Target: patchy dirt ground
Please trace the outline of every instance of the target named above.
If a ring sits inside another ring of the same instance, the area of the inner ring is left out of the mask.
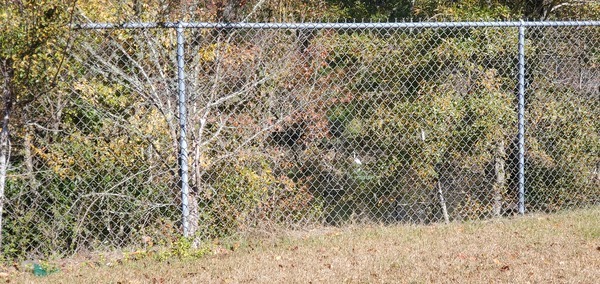
[[[6,270],[0,277],[0,282],[25,283],[442,283],[492,283],[598,283],[600,276],[600,208],[549,215],[538,215],[506,219],[427,226],[365,226],[340,229],[324,229],[302,232],[291,232],[275,237],[246,237],[217,246],[211,253],[201,258],[184,260],[176,259],[159,261],[148,257],[137,260],[103,261],[99,260],[64,264],[58,272],[45,277],[37,277],[27,270]]]

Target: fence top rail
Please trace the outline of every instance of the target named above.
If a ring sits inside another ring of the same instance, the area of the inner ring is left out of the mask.
[[[395,22],[361,23],[350,22],[338,23],[263,23],[248,23],[244,22],[232,23],[198,22],[140,22],[118,23],[89,23],[72,25],[72,28],[77,29],[140,29],[163,28],[186,28],[207,29],[211,28],[230,29],[390,29],[413,28],[447,28],[470,27],[553,27],[570,26],[574,27],[581,26],[600,26],[600,21],[486,21],[474,22]]]

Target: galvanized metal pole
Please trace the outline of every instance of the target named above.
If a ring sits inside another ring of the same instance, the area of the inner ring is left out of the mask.
[[[183,24],[179,23],[176,30],[177,36],[177,57],[178,79],[178,94],[179,116],[180,129],[179,150],[179,159],[182,206],[182,217],[183,233],[184,237],[189,237],[189,199],[188,164],[188,154],[186,134],[187,122],[186,97],[185,88],[184,57],[184,29]]]
[[[383,23],[319,23],[315,22],[291,23],[249,23],[243,22],[239,23],[209,22],[192,22],[186,23],[176,22],[154,23],[139,22],[121,23],[117,24],[113,23],[98,23],[76,24],[71,27],[75,29],[140,29],[163,28],[176,28],[180,26],[184,28],[190,28],[211,29],[215,28],[228,29],[283,29],[287,30],[292,29],[393,29],[432,28],[501,27],[563,27],[596,26],[600,26],[600,21],[539,21],[525,22],[521,21],[493,22],[405,22]]]
[[[519,169],[518,174],[518,208],[519,214],[525,214],[525,136],[525,62],[525,24],[522,20],[519,27],[518,56],[518,67],[519,71],[518,80],[519,80],[518,87],[518,165]]]

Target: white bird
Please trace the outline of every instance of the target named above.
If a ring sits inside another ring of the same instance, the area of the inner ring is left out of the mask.
[[[362,166],[362,161],[357,157],[355,152],[353,152],[354,163],[355,163],[360,166],[361,164]]]

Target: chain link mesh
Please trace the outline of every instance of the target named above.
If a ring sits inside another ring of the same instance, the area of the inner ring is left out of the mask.
[[[313,28],[300,24],[297,29],[225,28],[184,29],[184,65],[187,102],[188,232],[200,240],[222,237],[246,230],[354,224],[421,224],[489,218],[516,214],[518,206],[518,135],[517,108],[518,76],[518,27],[382,28]],[[107,29],[103,30],[79,30],[58,91],[38,106],[44,121],[31,120],[17,144],[19,162],[13,162],[8,179],[3,248],[8,256],[29,256],[70,253],[85,250],[138,247],[152,243],[168,245],[180,236],[182,229],[178,93],[177,36],[174,29]],[[525,152],[526,208],[528,212],[549,211],[600,204],[600,63],[599,26],[568,27],[528,27],[526,33],[526,121]]]

